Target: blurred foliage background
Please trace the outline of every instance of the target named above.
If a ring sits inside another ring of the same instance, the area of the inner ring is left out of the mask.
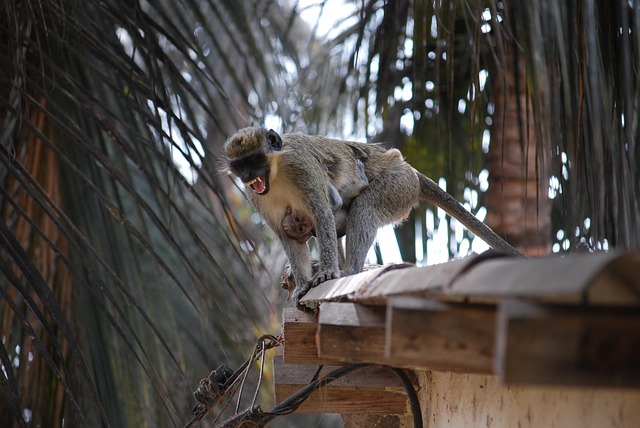
[[[254,0],[122,1],[2,0],[0,36],[0,353],[0,426],[181,426],[188,420],[197,381],[223,362],[237,368],[260,333],[278,331],[283,294],[277,285],[284,259],[278,245],[246,203],[235,182],[218,173],[221,145],[235,129],[253,124],[292,131],[379,142],[399,148],[416,168],[435,179],[474,213],[528,254],[639,248],[638,222],[640,7],[636,1],[510,1]],[[396,233],[402,259],[425,264],[483,248],[476,238],[433,207],[421,205]]]

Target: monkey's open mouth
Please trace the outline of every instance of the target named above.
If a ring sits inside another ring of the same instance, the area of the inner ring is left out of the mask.
[[[269,190],[269,179],[268,174],[266,174],[256,178],[253,180],[246,183],[248,185],[258,194],[262,195],[266,194]]]

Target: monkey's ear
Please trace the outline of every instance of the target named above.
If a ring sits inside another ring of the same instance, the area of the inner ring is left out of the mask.
[[[283,143],[281,138],[276,132],[271,129],[267,132],[267,138],[272,148],[277,151],[281,150],[282,146]]]

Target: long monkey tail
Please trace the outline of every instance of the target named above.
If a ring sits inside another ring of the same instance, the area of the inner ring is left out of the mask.
[[[448,193],[440,188],[434,181],[422,174],[416,171],[420,185],[420,198],[425,200],[440,207],[487,243],[495,250],[507,254],[517,256],[523,256],[520,252],[498,235],[484,223],[480,221],[472,214],[468,211],[454,198]]]

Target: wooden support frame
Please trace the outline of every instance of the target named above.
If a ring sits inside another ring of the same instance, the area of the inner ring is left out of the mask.
[[[308,312],[301,311],[294,307],[287,307],[283,309],[283,333],[285,341],[283,356],[285,363],[300,364],[324,364],[327,362],[319,358],[315,341],[315,337],[317,328],[317,320],[316,315]]]
[[[640,313],[637,308],[590,308],[543,305],[508,299],[500,304],[498,314],[498,331],[495,369],[501,380],[508,383],[580,386],[640,387]]]
[[[495,307],[491,305],[460,305],[424,299],[403,297],[390,299],[387,306],[386,325],[386,357],[392,364],[433,370],[475,373],[491,373],[494,352],[495,328]]]
[[[312,289],[302,298],[301,303],[315,309],[322,303],[335,300],[383,306],[392,297],[412,296],[456,303],[496,304],[505,299],[522,298],[539,303],[602,306],[640,307],[640,277],[637,273],[640,262],[640,251],[624,254],[612,252],[592,254],[574,254],[563,257],[522,258],[510,257],[483,260],[476,263],[476,256],[425,267],[389,266],[326,282]]]
[[[283,333],[285,341],[285,345],[283,353],[284,362],[290,364],[306,364],[319,365],[330,364],[339,365],[344,363],[344,360],[333,358],[327,355],[319,356],[316,335],[318,328],[318,323],[317,314],[301,311],[293,307],[283,308]]]
[[[314,393],[298,408],[297,413],[327,413],[393,415],[403,415],[408,413],[408,401],[406,392],[400,380],[389,369],[373,366],[360,369],[332,382]],[[276,403],[279,403],[306,385],[312,379],[318,368],[314,365],[290,364],[284,363],[281,357],[274,357],[274,379]],[[335,369],[335,366],[324,366],[319,376],[321,376]]]
[[[365,362],[383,364],[390,364],[385,355],[385,308],[378,306],[368,306],[351,303],[342,303],[326,302],[321,304],[320,309],[317,338],[318,355],[325,358],[348,362]]]
[[[365,362],[415,369],[424,415],[432,426],[594,426],[636,426],[640,412],[640,299],[640,252],[622,254],[613,252],[544,258],[464,259],[426,267],[391,266],[320,284],[305,296],[302,303],[319,310],[317,317],[290,307],[284,311],[285,360],[305,365],[275,363],[276,398],[280,401],[310,381],[319,363]],[[388,418],[400,421],[407,415],[406,397],[398,384],[384,384],[388,371],[362,372],[357,380],[344,379],[315,393],[299,412],[337,412],[355,418],[350,426],[374,426],[377,415],[392,415]]]
[[[475,373],[492,373],[495,335],[495,305],[458,305],[417,298],[393,298],[388,301],[387,307],[368,306],[351,303],[340,303],[326,302],[321,304],[316,341],[319,355],[327,359],[349,362],[364,362],[402,367],[422,368],[433,370]]]

